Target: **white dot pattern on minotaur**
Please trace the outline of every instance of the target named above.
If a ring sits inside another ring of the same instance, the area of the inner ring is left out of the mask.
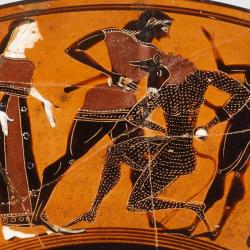
[[[112,189],[120,179],[120,169],[121,163],[125,163],[133,168],[142,172],[134,186],[128,202],[128,209],[131,211],[149,211],[172,208],[183,208],[190,209],[196,213],[209,229],[209,225],[204,214],[205,204],[200,204],[178,201],[165,200],[155,197],[175,180],[181,176],[189,174],[195,169],[196,163],[196,153],[193,147],[193,134],[197,124],[197,119],[199,111],[204,101],[205,92],[210,85],[215,87],[220,90],[227,93],[231,96],[223,108],[231,117],[242,108],[249,98],[249,91],[238,81],[223,72],[217,71],[210,71],[198,70],[193,73],[186,76],[185,80],[179,85],[164,83],[158,91],[158,95],[148,96],[141,100],[129,113],[127,120],[134,125],[141,126],[149,114],[157,107],[161,107],[164,113],[167,126],[167,131],[166,136],[157,143],[154,138],[140,137],[134,138],[127,141],[115,144],[109,148],[100,184],[96,198],[89,212],[75,220],[76,222],[82,220],[93,220],[97,212],[98,207],[103,199]]]

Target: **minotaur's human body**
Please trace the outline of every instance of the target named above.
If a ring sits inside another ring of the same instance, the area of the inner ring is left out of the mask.
[[[150,73],[152,75],[158,75],[160,80],[165,79],[163,84],[159,90],[158,95],[148,96],[142,100],[132,109],[127,118],[133,123],[139,125],[144,121],[146,116],[156,108],[161,106],[167,125],[167,133],[165,138],[160,145],[156,146],[151,142],[153,138],[139,137],[111,146],[108,151],[97,195],[89,211],[72,222],[71,225],[82,220],[87,221],[92,221],[95,217],[102,200],[114,187],[119,180],[121,163],[125,163],[132,168],[143,171],[134,186],[128,201],[128,210],[133,211],[143,211],[141,212],[172,208],[177,209],[184,208],[194,210],[210,231],[209,225],[204,216],[205,204],[197,204],[190,202],[175,201],[157,198],[157,195],[167,187],[172,182],[181,176],[189,174],[195,169],[196,163],[196,154],[193,145],[193,138],[196,129],[198,113],[204,101],[204,95],[209,85],[213,86],[231,95],[230,100],[217,112],[216,117],[203,127],[208,131],[216,124],[230,119],[235,113],[239,112],[246,103],[249,98],[249,91],[239,82],[228,75],[219,71],[206,71],[197,69],[193,72],[187,74],[185,78],[180,82],[174,84],[170,82],[174,76],[173,72],[175,68],[166,63],[168,55],[162,55],[165,59],[164,65],[160,66]],[[153,61],[149,58],[149,61],[138,61],[136,65],[145,70],[149,70],[148,63]]]

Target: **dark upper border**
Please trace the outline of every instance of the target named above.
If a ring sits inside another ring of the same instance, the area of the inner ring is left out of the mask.
[[[195,2],[206,3],[208,4],[222,6],[227,8],[241,10],[241,11],[250,12],[250,9],[245,8],[232,5],[215,1],[209,0],[189,0],[187,1]],[[34,3],[49,2],[52,0],[27,0],[23,1],[17,1],[13,3],[11,3],[0,5],[0,9],[6,8],[18,5],[24,5]]]
[[[59,13],[77,12],[86,11],[106,11],[117,10],[144,11],[147,9],[157,9],[165,12],[186,15],[196,16],[204,18],[213,19],[239,25],[250,28],[250,21],[245,20],[235,17],[222,14],[218,14],[214,12],[204,11],[197,9],[178,7],[163,5],[139,4],[95,4],[93,5],[84,5],[70,6],[60,7],[45,9],[36,9],[29,11],[21,12],[13,14],[0,17],[0,22],[8,21],[19,18],[28,17],[40,16]]]

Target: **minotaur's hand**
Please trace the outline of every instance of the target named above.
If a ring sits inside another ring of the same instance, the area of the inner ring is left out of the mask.
[[[147,90],[147,95],[151,96],[155,96],[158,97],[159,96],[158,89],[157,88],[149,87]]]
[[[198,138],[199,139],[203,140],[204,141],[207,139],[208,135],[208,129],[205,125],[205,127],[197,127],[194,131],[194,136]]]

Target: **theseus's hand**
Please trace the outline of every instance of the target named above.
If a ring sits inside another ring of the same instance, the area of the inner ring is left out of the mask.
[[[108,82],[109,86],[114,85],[119,87],[125,90],[126,91],[136,91],[137,85],[138,84],[134,83],[132,79],[126,77],[121,75],[122,74],[114,73],[114,71],[108,80]]]

